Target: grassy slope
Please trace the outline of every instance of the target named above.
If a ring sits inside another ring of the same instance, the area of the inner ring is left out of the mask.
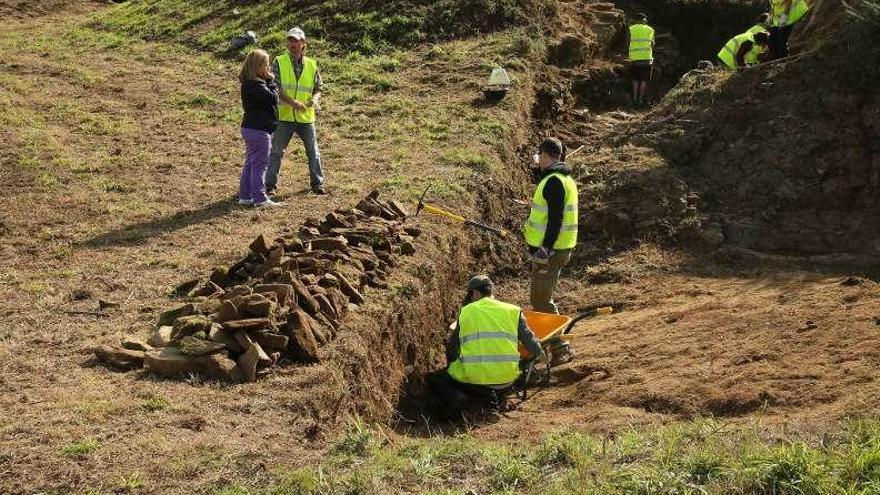
[[[63,493],[133,489],[156,493],[209,492],[223,480],[247,479],[258,465],[297,465],[320,453],[323,444],[306,442],[304,433],[313,423],[306,406],[316,392],[302,393],[333,378],[319,369],[291,370],[244,389],[156,381],[138,373],[117,374],[90,364],[91,346],[146,334],[160,310],[172,304],[165,295],[177,284],[237,258],[259,232],[276,232],[335,208],[350,206],[374,187],[400,200],[412,200],[430,180],[434,199],[466,211],[475,209],[466,198],[490,173],[502,170],[501,151],[508,136],[517,136],[528,99],[529,75],[515,72],[523,88],[500,105],[484,109],[472,104],[493,62],[507,60],[529,46],[518,32],[387,53],[381,56],[334,56],[315,46],[313,53],[322,63],[327,85],[319,132],[331,194],[323,199],[301,192],[307,184],[302,152],[293,147],[286,161],[281,185],[290,205],[282,211],[256,212],[233,205],[241,159],[236,63],[174,44],[93,28],[90,17],[60,12],[9,26],[0,36],[0,156],[0,179],[4,267],[0,268],[0,374],[5,392],[0,396],[0,443],[5,465],[0,487],[3,493]],[[108,320],[66,312],[96,310],[98,297],[123,304]],[[364,315],[382,314],[385,295],[374,293]],[[424,221],[431,236],[445,237],[450,231],[438,222]],[[417,258],[400,270],[415,269],[423,260]],[[338,418],[321,418],[331,427]]]

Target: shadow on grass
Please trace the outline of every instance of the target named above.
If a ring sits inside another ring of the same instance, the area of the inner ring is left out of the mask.
[[[149,238],[162,235],[217,218],[224,216],[235,210],[244,208],[236,203],[235,196],[208,204],[195,210],[180,211],[169,216],[164,216],[124,226],[74,244],[73,248],[88,248],[131,245],[140,243]]]

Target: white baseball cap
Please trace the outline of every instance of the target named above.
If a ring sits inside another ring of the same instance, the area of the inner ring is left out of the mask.
[[[287,32],[287,38],[293,38],[299,40],[306,40],[306,36],[303,30],[298,27],[294,27]]]

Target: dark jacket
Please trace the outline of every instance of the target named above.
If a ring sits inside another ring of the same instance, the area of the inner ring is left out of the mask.
[[[548,180],[544,187],[542,194],[548,205],[548,222],[543,241],[542,246],[552,250],[560,232],[563,218],[565,203],[565,190],[561,180],[554,177]],[[560,173],[564,175],[571,175],[571,169],[563,162],[559,162],[551,166],[540,175],[539,182],[552,173]]]
[[[276,125],[278,101],[279,101],[278,88],[274,81],[250,80],[241,84],[241,99],[244,112],[241,127],[273,133]]]

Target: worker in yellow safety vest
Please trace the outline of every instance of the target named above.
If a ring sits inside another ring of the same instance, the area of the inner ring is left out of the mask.
[[[748,33],[755,34],[759,32],[764,32],[769,34],[770,22],[770,13],[764,12],[758,16],[755,24],[746,31]]]
[[[790,52],[789,49],[788,40],[796,22],[803,18],[810,8],[806,0],[769,0],[770,4],[770,51],[772,59],[776,59],[788,56]]]
[[[639,105],[643,104],[645,95],[652,77],[653,69],[653,50],[655,42],[655,30],[647,24],[647,14],[638,13],[628,32],[628,49],[632,82],[632,94],[634,104]]]
[[[761,33],[761,32],[769,34],[770,20],[770,14],[766,12],[759,15],[754,25],[745,32],[755,35],[754,34]],[[754,65],[763,61],[764,61],[769,51],[769,47],[763,47],[759,45],[759,49],[750,51],[746,56],[746,65]]]
[[[540,179],[533,196],[530,214],[524,226],[524,237],[530,251],[532,262],[530,301],[535,311],[558,314],[558,308],[553,299],[553,294],[556,288],[561,270],[566,265],[577,242],[578,232],[578,190],[576,181],[571,176],[572,171],[565,163],[565,148],[561,141],[555,138],[547,138],[540,145],[534,159],[538,166],[540,174]]]
[[[494,298],[494,284],[487,275],[478,275],[471,278],[467,285],[467,295],[456,325],[447,345],[448,368],[427,376],[427,382],[438,407],[434,410],[435,415],[447,417],[455,415],[471,403],[492,397],[492,393],[510,387],[521,375],[521,358],[518,348],[520,343],[527,349],[532,360],[544,356],[539,342],[527,325],[521,309],[517,306],[499,301]]]
[[[769,44],[769,35],[765,32],[751,33],[747,32],[736,36],[730,39],[719,52],[717,56],[721,63],[730,68],[735,69],[759,63],[761,54],[767,51]]]
[[[278,117],[275,131],[273,135],[266,177],[267,193],[274,193],[277,187],[279,173],[284,152],[294,134],[298,135],[303,143],[308,161],[311,189],[314,194],[321,195],[325,194],[320,152],[318,147],[315,124],[317,111],[322,93],[322,81],[316,60],[306,56],[306,37],[302,28],[294,27],[287,32],[287,52],[275,58],[272,69],[276,81],[280,87]]]

